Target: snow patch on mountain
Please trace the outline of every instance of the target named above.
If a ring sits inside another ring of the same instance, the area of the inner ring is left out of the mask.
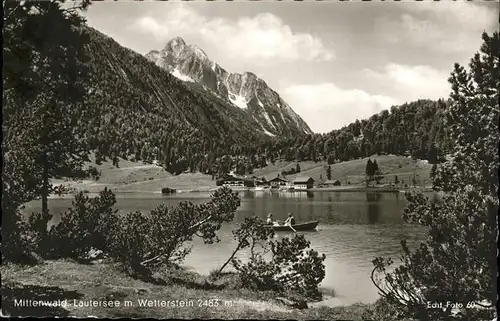
[[[275,128],[275,126],[273,122],[271,120],[267,112],[263,112],[263,115],[269,125],[273,128]]]
[[[242,109],[244,109],[248,108],[248,106],[246,100],[243,96],[239,95],[229,94],[229,99],[233,104]]]
[[[277,136],[276,135],[272,133],[271,133],[265,129],[263,129],[263,132],[267,135],[273,137]]]
[[[178,69],[174,69],[171,73],[172,75],[181,80],[189,82],[195,82],[191,77],[181,74]]]
[[[283,113],[281,109],[278,111],[280,111],[280,115],[283,122],[285,122],[286,121]]]
[[[187,45],[181,37],[176,37],[167,43],[162,51],[152,50],[146,57],[181,80],[197,83],[209,93],[229,104],[236,106],[243,112],[242,116],[251,118],[254,114],[259,119],[254,119],[261,127],[274,135],[292,135],[312,132],[302,118],[296,114],[280,96],[261,79],[251,72],[233,73],[228,72],[215,62],[211,60],[202,49],[194,45]]]
[[[208,60],[208,57],[204,51],[204,50],[195,45],[193,46],[188,46],[193,49],[193,51],[196,55],[199,58],[204,60]]]
[[[119,69],[123,77],[126,81],[130,82],[130,80],[129,80],[127,75],[124,70],[120,67]]]

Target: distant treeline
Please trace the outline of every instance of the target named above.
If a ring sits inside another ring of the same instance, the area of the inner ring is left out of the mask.
[[[266,149],[270,159],[281,159],[289,161],[326,161],[331,164],[337,161],[345,161],[360,158],[368,157],[375,154],[389,154],[409,156],[420,159],[426,159],[431,163],[438,162],[450,147],[450,142],[445,138],[448,137],[446,125],[443,120],[443,113],[447,106],[447,102],[440,100],[436,101],[428,100],[419,100],[413,102],[391,107],[390,111],[386,110],[372,116],[368,119],[358,120],[338,130],[334,130],[326,134],[314,134],[299,138],[277,140],[267,145]]]
[[[393,106],[390,111],[386,110],[374,115],[368,119],[358,120],[338,130],[325,134],[314,134],[296,138],[280,139],[265,142],[255,147],[248,147],[243,148],[237,145],[230,146],[231,154],[221,156],[217,153],[209,152],[207,158],[199,160],[193,160],[188,153],[186,162],[182,170],[198,170],[218,176],[233,170],[238,174],[252,173],[253,169],[266,166],[268,162],[273,162],[278,160],[293,161],[327,161],[329,165],[336,162],[368,157],[375,154],[390,154],[408,156],[418,159],[425,159],[434,164],[444,160],[444,155],[453,147],[448,139],[447,129],[443,114],[449,104],[445,101],[420,100],[399,106]]]

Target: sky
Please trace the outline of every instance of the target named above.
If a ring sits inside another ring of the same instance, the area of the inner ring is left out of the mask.
[[[202,48],[209,57],[229,72],[253,71],[284,98],[296,113],[306,121],[314,132],[322,133],[337,129],[358,119],[363,119],[390,107],[419,99],[436,99],[449,96],[450,88],[447,80],[455,62],[466,65],[481,45],[482,31],[492,32],[498,29],[499,2],[450,2],[360,2],[306,1],[300,2],[235,1],[131,2],[94,2],[84,15],[89,25],[109,36],[122,45],[142,54],[162,49],[170,39],[180,36],[189,44]]]

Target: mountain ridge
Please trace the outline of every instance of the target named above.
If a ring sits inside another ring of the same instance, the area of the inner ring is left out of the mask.
[[[86,27],[81,32],[89,38],[86,48],[90,70],[90,84],[84,103],[96,106],[97,112],[89,117],[88,125],[98,133],[90,140],[98,159],[106,152],[117,157],[139,159],[147,161],[158,160],[171,172],[178,173],[187,170],[205,172],[210,171],[218,158],[224,155],[248,155],[256,153],[257,145],[272,138],[257,130],[258,124],[239,108],[205,92],[194,84],[180,80],[167,71],[157,66],[142,55],[121,45],[112,38],[91,27]]]
[[[248,116],[259,124],[260,131],[270,136],[285,136],[289,137],[313,133],[307,124],[283,99],[276,91],[269,87],[265,81],[252,72],[248,71],[241,73],[229,73],[216,62],[211,60],[203,49],[195,45],[189,45],[180,37],[175,37],[166,43],[162,50],[152,50],[145,55],[145,57],[181,80],[187,82],[197,83],[208,92],[225,101],[243,110]]]

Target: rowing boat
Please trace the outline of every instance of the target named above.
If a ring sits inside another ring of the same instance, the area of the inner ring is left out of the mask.
[[[320,221],[311,221],[309,222],[308,222],[292,225],[293,229],[297,231],[306,231],[315,230],[319,222]],[[263,225],[267,228],[272,228],[276,231],[290,231],[292,230],[289,225]]]

